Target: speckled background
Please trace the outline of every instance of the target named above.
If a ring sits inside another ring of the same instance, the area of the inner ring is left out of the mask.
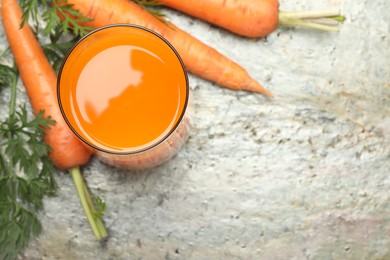
[[[191,138],[179,154],[166,164],[148,171],[138,172],[121,171],[105,165],[94,159],[82,169],[92,192],[101,195],[107,203],[107,212],[104,218],[110,238],[101,244],[95,240],[80,205],[70,176],[65,172],[58,172],[57,177],[60,189],[57,197],[45,199],[45,209],[40,216],[44,226],[44,233],[31,243],[20,259],[390,259],[390,2],[386,0],[333,0],[313,1],[281,0],[281,10],[308,10],[338,7],[347,18],[338,33],[326,33],[303,29],[280,28],[268,37],[257,40],[242,38],[210,25],[174,12],[167,12],[170,19],[178,25],[245,67],[253,77],[274,93],[275,100],[271,101],[259,95],[223,89],[211,83],[190,75],[192,122]],[[8,91],[2,91],[0,101],[3,108],[8,98]],[[25,96],[21,93],[19,103],[25,102]],[[5,43],[3,30],[0,43]]]

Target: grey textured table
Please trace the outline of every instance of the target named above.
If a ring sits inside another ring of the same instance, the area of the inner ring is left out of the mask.
[[[253,40],[235,36],[225,31],[178,13],[168,12],[169,18],[177,24],[246,68],[253,77],[274,93],[275,100],[271,101],[259,95],[227,90],[190,75],[192,118],[192,128],[190,140],[177,156],[163,166],[145,172],[126,172],[109,167],[94,159],[82,169],[91,191],[101,195],[107,203],[106,223],[110,237],[105,243],[97,243],[80,206],[70,175],[59,171],[56,178],[60,186],[58,197],[45,199],[45,209],[40,216],[44,224],[44,234],[31,242],[21,259],[390,259],[390,2],[386,0],[334,0],[314,1],[281,0],[282,10],[305,10],[338,7],[347,18],[339,33],[325,33],[302,29],[281,28],[265,39]],[[9,98],[5,90],[1,96],[1,106]],[[4,45],[4,35],[1,30],[1,40]],[[20,84],[19,91],[25,92]]]

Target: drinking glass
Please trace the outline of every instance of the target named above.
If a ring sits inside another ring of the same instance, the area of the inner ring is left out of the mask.
[[[94,30],[76,43],[66,56],[60,68],[57,85],[59,105],[64,118],[70,128],[78,137],[87,148],[92,150],[100,160],[110,165],[126,169],[148,169],[164,163],[175,155],[187,140],[190,126],[189,118],[186,112],[189,98],[189,90],[187,72],[179,55],[172,45],[160,35],[153,31],[143,27],[127,24],[114,24]]]

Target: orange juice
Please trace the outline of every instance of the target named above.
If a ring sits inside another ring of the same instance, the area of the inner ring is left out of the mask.
[[[165,141],[182,143],[183,140],[169,140],[175,135],[174,131],[181,131],[179,125],[183,118],[186,109],[188,98],[188,80],[182,61],[172,46],[164,38],[149,30],[138,26],[122,25],[113,25],[96,30],[78,42],[72,49],[63,63],[58,78],[58,92],[60,108],[69,126],[82,141],[97,152],[104,161],[121,161],[122,163],[110,162],[115,165],[128,164],[126,168],[149,168],[155,166],[150,163],[144,165],[141,158],[166,157],[166,154],[152,155],[158,150],[162,153],[167,152],[157,146]],[[187,134],[181,134],[179,139],[183,139]],[[137,167],[137,163],[145,166]],[[137,162],[132,162],[135,157]]]

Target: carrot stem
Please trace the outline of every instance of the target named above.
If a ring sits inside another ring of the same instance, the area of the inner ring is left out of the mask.
[[[17,78],[16,76],[12,78],[11,91],[10,100],[9,115],[10,119],[14,117],[15,115],[16,100],[17,92]],[[12,178],[15,178],[16,176],[15,171],[14,173],[12,165],[13,166],[14,165],[12,156],[10,156],[8,165],[9,167],[9,173]],[[16,190],[15,186],[10,183],[10,190],[12,190],[12,194],[11,195],[14,200],[16,200],[16,195],[15,190]],[[12,134],[9,130],[8,133],[8,140],[12,140]]]
[[[84,181],[83,180],[84,186],[83,184],[84,194],[85,196],[92,213],[93,217],[96,222],[97,227],[102,237],[103,238],[107,237],[107,232],[105,227],[101,219],[97,214],[97,211],[95,207],[89,191],[87,187],[87,184],[86,186]]]
[[[324,11],[315,11],[293,12],[289,12],[279,11],[279,24],[286,26],[299,26],[312,28],[320,30],[335,32],[339,30],[335,26],[344,21],[345,17],[340,15],[340,10],[326,10]]]
[[[306,21],[315,23],[324,25],[335,26],[339,24],[339,22],[337,20],[329,18],[317,18],[313,19],[306,19]]]
[[[17,78],[15,75],[12,80],[11,89],[10,104],[9,115],[12,116],[15,114],[16,101],[17,87]]]
[[[317,11],[311,11],[291,12],[286,12],[282,11],[279,13],[283,13],[283,15],[288,17],[301,19],[314,18],[319,18],[336,16],[340,15],[340,11],[338,10],[324,10],[320,11],[316,10]]]
[[[69,170],[73,179],[79,199],[94,234],[97,240],[101,240],[107,236],[107,232],[101,219],[94,216],[94,213],[96,213],[96,210],[90,195],[83,178],[79,167],[74,167]]]

